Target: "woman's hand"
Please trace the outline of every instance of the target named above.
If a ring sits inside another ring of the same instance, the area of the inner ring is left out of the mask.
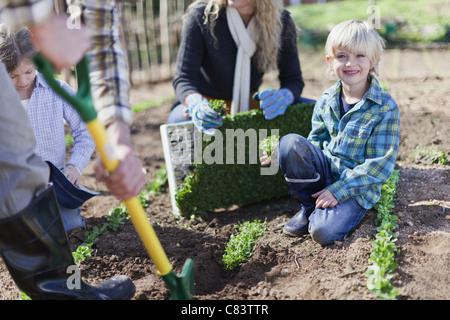
[[[269,120],[273,119],[278,116],[284,114],[288,106],[292,104],[294,99],[292,92],[289,89],[283,88],[279,90],[271,89],[266,89],[260,93],[256,93],[252,98],[260,101],[260,106],[266,119]]]

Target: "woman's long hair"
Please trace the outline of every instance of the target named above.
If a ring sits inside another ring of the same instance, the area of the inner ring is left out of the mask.
[[[256,6],[255,12],[253,17],[255,25],[255,45],[256,43],[255,60],[258,68],[261,72],[265,72],[277,69],[277,59],[279,50],[281,46],[281,35],[283,27],[281,20],[281,15],[284,9],[283,0],[251,0]],[[194,7],[201,3],[206,3],[206,7],[204,13],[204,23],[209,26],[212,35],[215,39],[214,31],[215,23],[219,15],[219,12],[222,8],[227,6],[227,0],[195,0],[188,8],[187,13]]]

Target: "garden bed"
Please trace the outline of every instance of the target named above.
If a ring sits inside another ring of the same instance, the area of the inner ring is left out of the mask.
[[[376,210],[370,210],[358,226],[344,241],[323,248],[308,237],[292,238],[282,235],[282,227],[298,210],[297,203],[288,197],[214,212],[203,218],[186,218],[178,219],[173,216],[169,192],[150,197],[146,212],[175,271],[179,274],[187,258],[193,259],[195,264],[195,298],[200,300],[225,299],[247,300],[256,299],[299,299],[314,300],[379,299],[367,287],[366,272],[376,229]],[[398,291],[397,299],[450,299],[450,184],[450,166],[428,161],[426,157],[413,158],[416,148],[435,147],[450,157],[450,100],[449,51],[426,51],[435,67],[427,64],[422,51],[388,51],[382,60],[380,80],[386,83],[389,90],[399,104],[401,113],[401,142],[399,159],[396,168],[399,172],[394,214],[398,216],[398,251],[394,257],[398,267],[390,282]],[[147,254],[130,220],[117,231],[102,235],[95,244],[92,258],[84,263],[82,274],[86,281],[95,283],[119,274],[128,275],[136,285],[137,291],[133,300],[166,300],[170,294]],[[136,113],[132,131],[136,151],[148,172],[148,183],[152,182],[165,163],[162,150],[159,126],[166,121],[171,105],[164,104]],[[257,239],[254,253],[250,260],[234,271],[225,271],[220,262],[235,225],[241,221],[256,220],[267,221],[265,234]],[[88,230],[105,225],[107,212],[119,204],[103,185],[95,181],[92,161],[83,174],[83,184],[92,189],[101,191],[102,195],[92,198],[82,207]],[[331,84],[323,79],[323,66],[303,63],[307,97],[316,98]],[[131,90],[134,103],[172,93],[169,84],[137,88]],[[19,297],[19,291],[10,278],[5,266],[0,261],[0,299],[13,299]],[[84,240],[84,229],[68,234],[74,251]],[[321,60],[305,55],[310,61]]]

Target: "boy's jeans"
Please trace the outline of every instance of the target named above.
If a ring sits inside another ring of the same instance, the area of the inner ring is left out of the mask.
[[[287,225],[294,225],[300,233],[305,233],[309,232],[314,240],[322,245],[327,245],[332,244],[335,240],[340,241],[360,222],[367,210],[361,207],[356,201],[351,198],[331,208],[321,209],[315,207],[315,198],[311,197],[312,194],[324,189],[329,185],[335,182],[332,176],[327,160],[324,155],[322,150],[311,144],[308,140],[297,134],[289,134],[280,138],[279,147],[279,164],[288,183],[292,196],[304,207]]]

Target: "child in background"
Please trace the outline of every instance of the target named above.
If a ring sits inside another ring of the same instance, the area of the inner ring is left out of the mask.
[[[384,41],[367,22],[355,19],[339,23],[329,34],[325,49],[329,75],[339,80],[327,90],[316,103],[312,118],[312,130],[307,139],[297,134],[289,134],[280,138],[278,161],[293,196],[300,204],[300,210],[283,228],[284,233],[291,236],[298,236],[309,233],[313,240],[323,245],[328,245],[341,240],[360,222],[367,210],[372,208],[380,198],[382,185],[388,180],[393,172],[399,146],[400,119],[398,106],[392,97],[381,88],[376,78],[379,60],[384,48]],[[267,157],[262,157],[261,164],[268,164]]]
[[[52,163],[55,167],[60,168],[69,181],[75,186],[79,186],[82,171],[87,165],[95,149],[94,142],[81,118],[70,104],[57,95],[45,81],[42,75],[35,68],[31,58],[37,52],[31,43],[29,30],[25,28],[20,29],[15,32],[11,31],[5,25],[0,25],[0,60],[4,63],[23,105],[27,112],[35,133],[37,144],[35,153],[45,161]],[[61,215],[67,231],[84,226],[85,222],[81,216],[79,208],[71,209],[62,207],[60,202]],[[66,153],[64,119],[71,128],[74,142],[71,155],[66,165]],[[66,83],[57,79],[62,88],[71,94],[75,94],[74,90]]]

